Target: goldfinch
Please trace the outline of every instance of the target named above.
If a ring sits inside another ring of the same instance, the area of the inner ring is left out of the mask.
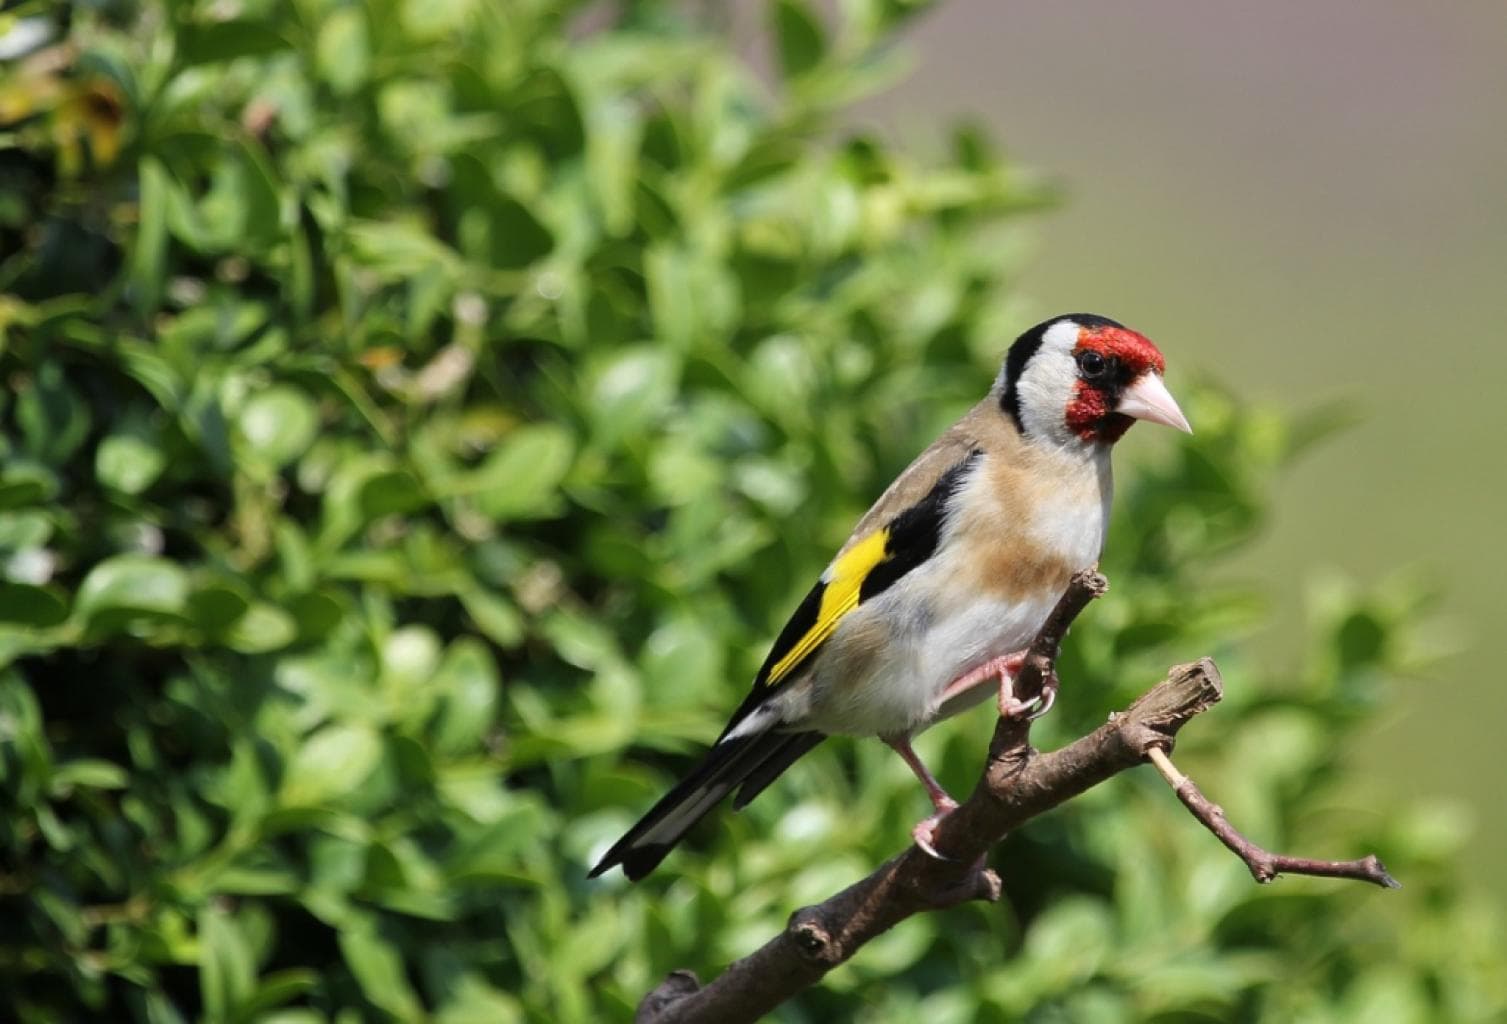
[[[1102,316],[1070,313],[1031,327],[1011,346],[989,394],[915,460],[868,510],[777,637],[746,698],[702,762],[605,853],[589,874],[592,878],[619,864],[633,881],[655,868],[688,830],[735,788],[734,808],[743,807],[795,761],[831,734],[878,736],[898,752],[925,787],[937,813],[915,826],[912,838],[927,852],[935,824],[956,805],[913,752],[909,741],[920,729],[988,698],[997,679],[1002,714],[1044,713],[1056,693],[1053,679],[1033,707],[1015,700],[1009,686],[1027,647],[1075,572],[1098,562],[1104,541],[1112,495],[1110,449],[1137,418],[1192,432],[1164,382],[1164,357],[1148,338]]]

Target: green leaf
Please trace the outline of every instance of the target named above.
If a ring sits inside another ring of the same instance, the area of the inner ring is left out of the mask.
[[[375,730],[368,726],[354,725],[330,725],[309,736],[293,754],[284,776],[278,800],[286,807],[299,807],[325,803],[345,795],[360,786],[376,767],[381,755],[381,742]]]
[[[187,23],[179,37],[178,51],[179,59],[186,65],[217,63],[248,57],[266,56],[287,48],[287,43],[278,32],[264,22],[251,18],[234,20],[192,21]]]
[[[183,239],[204,251],[217,252],[242,248],[254,253],[281,240],[279,184],[259,149],[238,141],[222,153],[215,164],[209,188],[191,215],[196,220],[192,232]]]
[[[60,795],[73,787],[116,790],[126,788],[130,779],[127,773],[117,765],[106,761],[94,759],[79,759],[59,764],[53,772],[51,780],[53,792]]]
[[[71,458],[87,437],[91,421],[90,408],[68,384],[61,363],[50,359],[37,367],[34,377],[16,396],[15,417],[20,427],[26,450],[36,459],[49,465],[58,465]]]
[[[500,268],[522,268],[534,263],[548,255],[554,245],[554,239],[550,231],[528,207],[514,198],[499,193],[490,205],[490,263]]]
[[[465,976],[449,991],[448,997],[435,1016],[436,1024],[519,1024],[526,1019],[521,1004],[516,997],[489,984],[478,976]]]
[[[615,352],[598,367],[593,375],[589,407],[597,434],[610,439],[636,436],[652,422],[669,411],[675,399],[681,363],[674,353],[662,347],[644,345],[631,347]]]
[[[309,1009],[285,1009],[264,1013],[256,1018],[257,1024],[328,1024],[329,1018],[317,1010]],[[339,1024],[358,1024],[360,1019],[348,1014],[335,1017]]]
[[[383,280],[397,280],[417,277],[429,271],[438,271],[450,276],[458,275],[461,261],[454,250],[417,225],[401,222],[353,221],[346,229],[353,260]]]
[[[469,831],[464,842],[451,852],[445,866],[446,874],[453,882],[472,885],[491,879],[511,878],[521,871],[526,854],[550,826],[549,816],[538,802],[504,790],[489,794],[492,800],[491,813],[482,818],[488,824],[482,829]],[[452,800],[468,780],[453,777],[440,782]]]
[[[249,399],[240,412],[238,425],[251,453],[271,466],[282,467],[303,453],[313,440],[318,427],[318,420],[313,403],[304,393],[289,387],[273,387],[261,391]]]
[[[337,95],[348,95],[356,91],[365,81],[369,72],[370,54],[367,24],[362,8],[356,5],[345,5],[336,8],[327,15],[317,34],[316,59],[318,70],[323,78]]]
[[[689,617],[678,617],[657,628],[646,640],[640,670],[644,678],[651,681],[648,698],[661,707],[683,706],[709,696],[708,691],[719,683],[724,674],[723,652],[712,628]]]
[[[495,662],[486,647],[472,639],[463,637],[450,645],[431,683],[440,696],[430,729],[431,741],[435,749],[444,753],[467,753],[479,748],[483,738],[494,726],[500,694],[500,682]]]
[[[250,949],[244,936],[231,915],[211,904],[201,910],[198,920],[199,944],[199,977],[206,1021],[227,1022],[235,1019],[240,1008],[253,990],[255,979],[255,967]]]
[[[96,452],[95,471],[101,483],[124,494],[133,495],[142,493],[159,477],[166,464],[166,457],[159,447],[145,438],[131,434],[114,434],[102,440]]]
[[[496,519],[527,519],[547,516],[560,507],[561,499],[558,489],[570,468],[574,447],[572,436],[565,428],[555,424],[540,423],[523,426],[509,434],[478,468],[464,482],[461,492],[473,494],[483,514]]]
[[[1390,632],[1370,611],[1358,610],[1345,617],[1335,632],[1335,644],[1336,652],[1345,670],[1352,671],[1380,660],[1384,655]]]
[[[152,156],[143,156],[138,167],[139,194],[138,207],[139,224],[130,258],[129,278],[137,313],[144,317],[156,311],[160,304],[164,281],[168,233],[168,194],[170,179],[162,164]]]
[[[477,629],[489,639],[505,649],[515,647],[523,640],[524,628],[522,616],[514,605],[503,597],[473,585],[458,592],[457,596]]]
[[[463,29],[481,6],[481,0],[403,0],[400,11],[402,26],[415,38],[425,40],[440,40],[447,34]]]
[[[403,958],[390,942],[380,935],[373,918],[364,915],[355,917],[338,932],[338,944],[345,960],[366,998],[380,1009],[400,1020],[416,1020],[422,1015],[422,1007],[418,996],[407,979]]]
[[[400,690],[412,688],[420,683],[431,683],[440,658],[440,643],[433,630],[419,624],[395,629],[384,641],[381,652],[383,675],[387,681],[396,684]]]
[[[217,634],[228,628],[245,614],[251,603],[251,599],[244,590],[234,584],[216,580],[196,586],[189,598],[188,613],[197,626],[212,634]]]
[[[330,593],[316,592],[297,595],[288,601],[287,609],[296,625],[299,637],[305,640],[316,640],[324,637],[342,623],[347,612],[346,604]]]
[[[364,520],[368,521],[389,515],[398,515],[416,510],[428,503],[428,498],[418,478],[407,471],[395,470],[372,475],[363,482],[359,492],[358,503]]]
[[[324,515],[319,545],[327,549],[336,548],[375,518],[414,511],[429,503],[429,496],[416,475],[394,465],[394,461],[381,452],[374,453],[342,462],[330,479],[324,494]]]
[[[44,547],[53,536],[53,523],[47,514],[39,510],[28,510],[19,512],[0,512],[0,548],[15,552]],[[5,485],[0,482],[0,493],[4,493]]]
[[[297,637],[299,627],[293,617],[282,609],[267,603],[259,602],[250,605],[225,633],[225,641],[232,649],[245,653],[266,653],[287,646]]]
[[[820,63],[826,51],[825,31],[817,14],[803,0],[776,0],[773,6],[774,31],[782,70],[787,77],[797,77],[809,71]]]
[[[88,621],[110,611],[138,612],[177,615],[184,610],[189,590],[188,576],[179,566],[165,559],[145,555],[127,554],[113,557],[97,564],[85,577],[79,588],[75,602],[75,613]]]
[[[22,464],[7,467],[0,471],[0,509],[23,508],[44,502],[57,492],[57,477],[41,466]]]
[[[35,628],[47,628],[61,624],[68,618],[68,606],[66,597],[55,588],[11,581],[0,581],[0,622],[16,623]]]
[[[275,1018],[267,1012],[315,990],[321,979],[317,971],[303,968],[292,968],[272,972],[259,979],[255,990],[246,1001],[242,1013],[243,1019],[256,1021],[261,1024],[281,1018],[283,1024],[293,1024],[292,1015],[303,1011],[289,1011]]]

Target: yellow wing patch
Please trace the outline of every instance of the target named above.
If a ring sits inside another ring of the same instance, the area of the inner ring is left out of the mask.
[[[889,529],[880,529],[866,537],[840,556],[832,566],[822,594],[816,621],[770,670],[766,685],[773,686],[786,676],[833,633],[844,616],[858,605],[862,583],[873,569],[885,560]]]

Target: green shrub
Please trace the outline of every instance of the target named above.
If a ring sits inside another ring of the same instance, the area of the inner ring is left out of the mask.
[[[797,0],[768,5],[774,72],[761,81],[697,5],[630,3],[621,11],[542,0],[20,4],[0,21],[51,27],[52,45],[8,66],[0,93],[0,416],[0,999],[21,1021],[626,1020],[640,995],[673,966],[711,971],[900,847],[925,803],[901,763],[877,743],[828,743],[741,815],[717,815],[648,883],[586,882],[584,869],[719,729],[775,630],[863,506],[926,439],[980,393],[1025,314],[1008,287],[1009,221],[1047,198],[1041,186],[963,129],[945,159],[923,166],[833,117],[894,72],[887,46],[917,3],[851,0],[834,28]],[[1301,879],[1260,890],[1146,771],[1109,783],[1004,844],[1007,903],[908,922],[785,1012],[785,1019],[1418,1021],[1489,1020],[1507,1004],[1494,919],[1457,891],[1448,816],[1348,803],[1344,746],[1391,674],[1412,664],[1416,594],[1331,594],[1315,615],[1311,656],[1285,681],[1247,639],[1264,614],[1249,591],[1209,581],[1209,568],[1258,530],[1271,477],[1324,426],[1246,410],[1209,385],[1191,403],[1199,435],[1126,479],[1107,568],[1116,586],[1074,633],[1047,742],[1087,729],[1179,660],[1216,653],[1231,685],[1227,704],[1189,729],[1181,754],[1245,827],[1268,843],[1342,857],[1375,847],[1409,888],[1400,894]],[[928,733],[921,747],[959,789],[978,769],[989,723],[974,715]]]

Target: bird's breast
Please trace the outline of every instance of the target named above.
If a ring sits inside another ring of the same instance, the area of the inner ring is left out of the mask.
[[[948,684],[985,662],[1027,647],[1075,572],[1096,563],[1103,545],[1109,485],[1097,466],[1045,464],[1038,466],[986,459],[959,488],[936,553],[878,597],[861,605],[844,620],[818,661],[813,680],[812,724],[826,731],[858,734],[909,733],[934,721]]]

